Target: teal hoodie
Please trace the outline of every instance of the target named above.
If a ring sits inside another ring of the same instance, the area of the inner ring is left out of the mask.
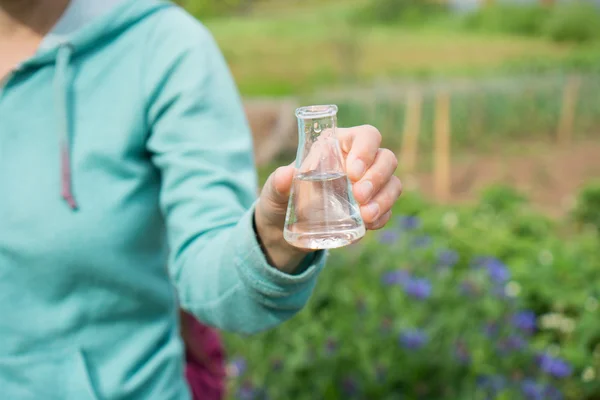
[[[189,399],[189,391],[184,379],[182,346],[178,329],[178,305],[207,323],[233,332],[252,333],[276,326],[298,312],[309,298],[324,262],[324,252],[308,256],[296,275],[285,274],[268,265],[258,245],[253,227],[253,213],[257,190],[251,138],[239,98],[225,62],[208,30],[178,7],[155,0],[121,0],[70,33],[54,31],[31,59],[25,61],[0,85],[0,107],[0,398],[10,400]]]

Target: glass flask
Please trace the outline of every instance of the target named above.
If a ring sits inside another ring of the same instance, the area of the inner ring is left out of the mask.
[[[343,247],[356,241],[365,235],[365,226],[360,214],[360,210],[352,193],[352,186],[345,172],[345,161],[336,135],[337,115],[338,108],[334,105],[318,105],[298,108],[295,113],[298,121],[299,141],[295,165],[296,168],[288,205],[284,230],[284,237],[287,242],[296,247],[315,250]]]

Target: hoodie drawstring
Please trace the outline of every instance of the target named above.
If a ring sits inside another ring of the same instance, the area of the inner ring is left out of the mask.
[[[67,203],[71,210],[77,210],[78,206],[75,200],[72,189],[71,138],[71,127],[69,111],[69,100],[68,96],[69,90],[69,65],[73,50],[71,44],[64,44],[59,47],[56,59],[56,67],[54,81],[55,106],[58,117],[60,141],[61,173],[61,194],[63,199]]]

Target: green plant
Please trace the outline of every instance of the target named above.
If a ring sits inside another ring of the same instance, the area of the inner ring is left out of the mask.
[[[596,5],[584,3],[577,2],[556,6],[546,23],[544,28],[547,35],[553,40],[560,42],[564,42],[568,41],[581,43],[590,41],[596,39],[600,36],[600,13]]]
[[[465,18],[465,26],[470,29],[498,32],[519,35],[535,36],[541,34],[549,12],[546,8],[536,4],[532,5],[524,4],[499,4],[482,8],[472,13]]]
[[[410,24],[423,23],[435,15],[443,12],[447,8],[440,3],[430,0],[371,0],[366,7],[360,9],[356,16],[357,21],[363,21],[381,23],[397,23]]]
[[[593,226],[600,234],[600,181],[590,183],[583,188],[578,197],[576,206],[572,213],[575,220],[580,226]]]
[[[561,42],[573,42],[582,43],[598,38],[600,34],[600,13],[597,6],[583,2],[571,2],[563,4],[559,4],[550,8],[539,4],[496,4],[492,6],[483,8],[467,16],[464,20],[464,26],[469,29],[529,36],[544,36],[554,41]]]
[[[495,212],[501,213],[506,212],[514,212],[516,208],[524,205],[528,201],[525,197],[515,189],[512,187],[504,185],[496,185],[483,190],[481,196],[481,204],[488,207]]]
[[[482,202],[474,206],[450,207],[433,205],[409,192],[395,210],[399,217],[383,232],[373,233],[358,244],[333,253],[307,308],[290,321],[276,329],[250,338],[226,335],[232,368],[231,391],[233,398],[248,399],[416,399],[457,400],[500,399],[591,400],[600,397],[600,325],[598,321],[600,290],[596,282],[600,263],[600,248],[597,235],[586,231],[562,238],[560,229],[526,206],[525,197],[507,188],[497,187],[486,191]]]

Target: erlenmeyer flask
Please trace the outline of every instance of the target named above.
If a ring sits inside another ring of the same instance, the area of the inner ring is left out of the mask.
[[[308,249],[328,249],[340,247],[353,243],[365,235],[365,226],[360,214],[360,210],[353,196],[351,184],[345,172],[345,161],[336,135],[337,113],[337,106],[333,105],[301,107],[296,110],[296,116],[298,120],[299,142],[295,165],[296,169],[288,206],[284,231],[285,240],[296,247]]]

